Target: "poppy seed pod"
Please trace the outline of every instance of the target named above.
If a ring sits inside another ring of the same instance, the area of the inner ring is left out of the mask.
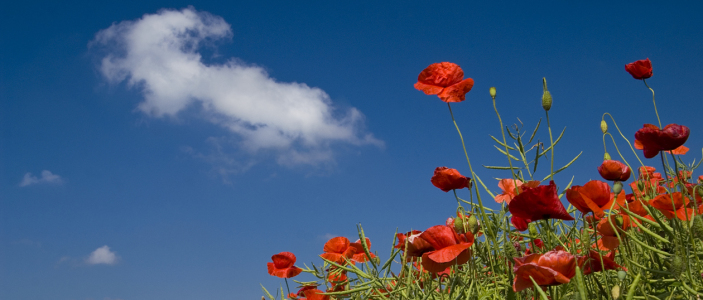
[[[625,271],[621,270],[620,269],[617,273],[617,276],[620,281],[624,280],[627,274]]]
[[[605,152],[604,156],[604,160],[611,160],[611,157],[608,152]]]
[[[542,102],[542,106],[545,111],[549,111],[552,105],[552,97],[550,92],[548,91],[547,86],[546,78],[543,78],[543,91]]]
[[[623,185],[622,184],[620,181],[616,181],[613,185],[613,189],[612,190],[615,195],[615,196],[619,195],[622,190]]]
[[[497,97],[496,96],[496,89],[495,87],[491,87],[489,90],[490,96],[493,98]]]
[[[602,120],[600,124],[600,127],[603,134],[606,134],[607,132],[608,126],[606,122],[604,121],[606,120]]]

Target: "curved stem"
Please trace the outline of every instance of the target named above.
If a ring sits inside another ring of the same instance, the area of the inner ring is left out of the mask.
[[[629,141],[623,134],[620,130],[617,124],[614,120],[614,118],[611,114],[606,112],[605,114],[604,112],[602,119],[604,120],[605,115],[607,115],[611,117],[611,119],[617,130],[620,134],[622,138],[626,140],[632,151],[635,155],[639,162],[640,162],[641,166],[645,166],[642,161],[637,154],[637,153],[632,145]]]
[[[517,177],[514,171],[512,164],[512,160],[508,151],[509,151],[505,135],[505,130],[502,121],[502,119],[497,109],[495,98],[496,97],[492,97],[494,109],[497,115],[500,124],[503,141],[507,155],[506,156],[508,160],[510,169],[512,175],[514,188],[515,190],[516,195],[520,193],[519,192],[518,186],[516,181]],[[529,173],[529,169],[528,167],[528,171]]]
[[[662,126],[658,112],[656,105],[655,99],[655,95],[654,91],[651,87],[650,88],[646,82],[646,79],[643,79],[643,81],[647,88],[652,92],[653,100],[654,107],[656,115],[658,120],[659,126],[659,128],[662,128]]]
[[[609,135],[610,135],[611,139],[613,142],[617,152],[618,153],[620,157],[630,169],[631,170],[633,170],[629,163],[626,160],[619,150],[616,143],[615,142],[614,138],[611,133],[607,133],[603,136],[605,137],[606,134]]]
[[[555,146],[553,140],[548,111],[545,110],[547,121],[550,139],[551,151],[551,167],[550,180],[552,180],[553,182],[554,168],[554,150]]]

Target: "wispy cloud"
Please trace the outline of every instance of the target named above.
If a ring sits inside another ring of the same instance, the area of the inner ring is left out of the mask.
[[[246,64],[234,58],[223,64],[205,64],[199,49],[204,44],[210,44],[216,40],[231,38],[231,28],[221,17],[198,11],[190,7],[182,10],[162,10],[155,14],[148,14],[137,20],[120,22],[98,32],[91,45],[104,51],[100,66],[100,73],[111,83],[127,82],[128,86],[141,90],[145,100],[137,108],[144,113],[152,117],[175,116],[189,108],[196,108],[208,121],[228,129],[237,139],[237,150],[250,154],[275,154],[277,163],[284,165],[314,165],[331,161],[334,157],[332,149],[333,144],[370,145],[382,146],[383,142],[364,130],[364,115],[355,108],[341,109],[334,106],[328,94],[318,88],[295,82],[280,82],[270,77],[263,68]]]
[[[87,263],[91,265],[102,264],[112,265],[117,263],[118,257],[115,252],[111,251],[109,247],[106,245],[99,248],[92,252],[86,260],[86,264]]]
[[[37,184],[49,183],[54,184],[60,184],[64,181],[60,176],[53,173],[47,170],[43,170],[40,177],[35,176],[30,172],[26,173],[23,178],[19,184],[20,187],[24,187]]]

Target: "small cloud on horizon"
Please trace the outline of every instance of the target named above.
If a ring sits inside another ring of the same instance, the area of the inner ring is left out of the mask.
[[[60,175],[54,174],[48,170],[43,170],[40,175],[40,177],[34,176],[31,172],[27,172],[19,184],[20,187],[26,187],[31,185],[40,184],[60,184],[64,181]]]
[[[106,245],[97,249],[90,254],[90,256],[86,259],[86,263],[93,265],[102,264],[113,265],[117,263],[118,257],[115,252],[109,250],[111,248]]]

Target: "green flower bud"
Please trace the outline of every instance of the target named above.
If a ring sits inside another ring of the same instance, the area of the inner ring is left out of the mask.
[[[611,294],[614,300],[617,300],[619,298],[620,294],[620,287],[616,285],[611,290]]]
[[[623,186],[621,182],[620,181],[616,181],[613,185],[613,189],[612,190],[616,197],[619,195],[622,190]]]
[[[607,132],[608,126],[606,122],[604,121],[606,120],[602,120],[600,124],[600,127],[603,134],[606,134]]]
[[[617,276],[620,281],[624,280],[627,274],[625,271],[621,270],[620,269],[617,273]]]
[[[703,240],[703,217],[700,215],[696,215],[693,220],[693,223],[691,227],[691,231],[693,232],[694,236],[702,240]]]
[[[471,215],[468,219],[467,222],[468,228],[473,234],[477,234],[479,230],[479,223],[475,215]]]
[[[669,270],[673,275],[673,276],[678,278],[683,272],[686,268],[684,259],[677,252],[677,254],[671,257],[670,264],[671,265]]]
[[[545,111],[551,110],[550,109],[552,105],[552,97],[550,92],[548,91],[547,86],[546,78],[543,78],[543,87],[542,106]]]
[[[533,239],[538,237],[538,232],[535,224],[533,223],[529,223],[528,227],[528,231],[530,235]]]
[[[622,215],[616,215],[614,224],[618,226],[618,228],[622,228],[624,220],[623,219]]]
[[[459,217],[455,217],[457,218],[454,218],[454,228],[456,232],[461,234],[465,233],[464,224],[463,218]]]
[[[604,156],[604,160],[611,160],[611,157],[608,152],[605,152]]]
[[[489,90],[489,92],[492,98],[495,98],[496,96],[496,89],[495,87],[491,87]]]

